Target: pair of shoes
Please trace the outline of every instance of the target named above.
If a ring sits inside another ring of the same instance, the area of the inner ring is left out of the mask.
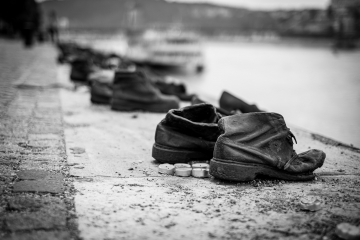
[[[81,57],[76,59],[71,62],[71,66],[70,79],[75,82],[79,82],[87,84],[88,83],[89,75],[94,71],[93,68],[94,66],[91,60],[91,59]]]
[[[91,102],[97,104],[109,104],[113,93],[112,84],[113,86],[113,81],[115,73],[113,70],[103,69],[93,72],[89,77],[91,98]]]
[[[227,116],[231,115],[235,113],[241,113],[260,112],[264,112],[255,105],[253,104],[249,104],[237,97],[236,97],[228,92],[227,91],[223,91],[220,98],[219,103],[220,107],[215,109],[221,114]],[[202,100],[196,96],[194,96],[191,101],[192,105],[198,104],[200,103],[204,103],[206,102]]]
[[[241,111],[241,113],[261,112],[264,112],[255,105],[253,104],[249,104],[239,98],[238,98],[226,91],[224,91],[221,96],[219,102],[220,108],[221,108],[230,112],[235,111]]]
[[[324,152],[315,149],[299,154],[293,150],[293,139],[297,141],[280,114],[263,112],[239,114],[223,117],[217,112],[215,107],[209,104],[204,103],[179,109],[175,109],[168,112],[165,118],[157,125],[152,155],[157,161],[164,163],[183,163],[195,160],[210,160],[210,174],[217,178],[235,181],[250,181],[261,175],[280,179],[301,181],[314,179],[313,171],[317,168],[321,167],[326,156]]]
[[[228,116],[233,114],[233,113],[220,107],[216,107],[216,111],[222,115],[224,116]],[[191,105],[195,105],[203,103],[207,103],[201,99],[197,96],[193,96],[192,100],[191,101]]]
[[[141,71],[124,70],[126,69],[114,71],[110,70],[102,70],[95,73],[90,76],[91,88],[91,102],[99,104],[110,104],[113,110],[126,111],[140,110],[152,112],[166,112],[171,109],[175,108],[179,108],[179,100],[173,96],[166,96],[160,93],[158,89],[155,88]]]
[[[154,71],[151,71],[145,68],[141,68],[141,70],[155,87],[163,94],[166,95],[170,95],[178,97],[181,101],[191,101],[194,95],[195,94],[188,94],[187,91],[186,86],[182,83],[176,79],[171,77],[165,77],[157,75]]]
[[[111,109],[115,110],[124,111],[142,110],[144,111],[165,113],[171,109],[179,108],[179,99],[174,96],[169,96],[161,94],[161,92],[153,86],[142,71],[123,71],[119,70],[121,71],[116,71],[114,80],[113,85],[113,92],[110,104],[111,104]]]
[[[187,94],[186,88],[184,84],[182,83],[169,82],[161,81],[155,81],[154,84],[157,89],[159,89],[162,94],[167,95],[171,95],[176,96],[182,101],[191,101],[194,96],[193,94]]]

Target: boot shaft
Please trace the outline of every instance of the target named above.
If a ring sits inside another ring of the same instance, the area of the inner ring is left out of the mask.
[[[217,123],[221,116],[217,114],[215,108],[209,104],[197,104],[199,105],[190,106],[179,109],[174,109],[169,111],[166,116],[157,126],[155,136],[155,142],[153,149],[152,156],[157,160],[161,162],[174,163],[185,163],[194,160],[209,160],[212,158],[215,142],[220,133]]]
[[[200,104],[198,105],[190,106],[179,109],[174,109],[168,112],[164,120],[163,124],[178,129],[183,133],[203,139],[212,141],[216,141],[219,135],[220,135],[220,131],[217,124],[221,117],[216,111],[215,107],[210,104]]]
[[[221,96],[219,101],[220,107],[228,111],[234,111],[238,110],[242,112],[242,113],[261,112],[263,112],[255,105],[246,103],[246,102],[235,96],[231,94],[226,91],[224,91]]]
[[[214,155],[215,158],[236,160],[237,159],[246,159],[249,163],[266,164],[275,167],[282,168],[293,155],[294,154],[292,137],[293,135],[287,127],[283,117],[279,114],[275,113],[250,113],[246,114],[238,114],[231,116],[222,118],[219,122],[219,127],[222,133],[219,138],[215,146]]]
[[[114,97],[128,96],[131,98],[146,100],[154,100],[162,98],[159,91],[153,87],[149,81],[141,72],[137,71],[116,71],[114,79],[113,89],[114,91]]]

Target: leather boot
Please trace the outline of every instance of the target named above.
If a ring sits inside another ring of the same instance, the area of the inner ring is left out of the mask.
[[[93,81],[91,87],[91,102],[97,104],[109,104],[111,99],[112,94],[112,90],[111,85],[107,83],[103,83],[98,81]]]
[[[286,180],[310,180],[315,177],[312,172],[323,165],[324,160],[326,156],[324,152],[315,149],[297,154],[293,148],[293,139],[296,141],[295,137],[286,125],[282,115],[275,113],[250,113],[246,114],[239,114],[222,118],[219,122],[219,127],[222,132],[217,141],[214,150],[214,156],[210,163],[210,172],[214,177],[227,180],[242,181],[251,181],[259,175]]]
[[[156,88],[158,88],[161,92],[162,93],[166,95],[172,95],[176,96],[182,101],[191,101],[191,100],[194,95],[192,94],[187,94],[185,85],[181,83],[180,84],[174,83],[169,83],[162,81],[156,81],[154,84]]]
[[[111,108],[114,110],[127,111],[140,110],[152,112],[166,112],[172,109],[179,108],[179,101],[177,97],[173,96],[166,96],[160,93],[160,91],[153,86],[146,77],[141,71],[117,71],[115,75],[113,87],[113,93],[111,101]]]
[[[201,99],[197,96],[195,94],[191,100],[191,105],[194,105],[202,103],[206,103],[205,101]],[[221,114],[223,116],[227,116],[232,115],[232,113],[224,109],[216,107],[217,112]]]
[[[193,160],[210,160],[213,155],[213,151],[216,140],[220,133],[217,123],[221,116],[211,104],[199,104],[178,109],[174,109],[169,111],[164,119],[157,125],[155,137],[155,144],[153,145],[152,156],[158,161],[164,163],[186,163]]]
[[[230,112],[233,111],[239,110],[243,113],[258,112],[264,112],[255,105],[251,105],[238,98],[231,94],[226,91],[224,91],[221,96],[219,102],[220,107]]]
[[[71,64],[71,68],[70,79],[76,82],[80,82],[87,83],[88,79],[89,76],[92,71],[92,65],[91,61],[87,59],[82,59],[81,58],[74,60]]]
[[[143,67],[142,66],[141,71],[145,73],[148,78],[150,79],[153,84],[162,94],[167,95],[172,95],[177,97],[182,101],[191,101],[191,100],[194,95],[195,94],[188,94],[187,91],[185,84],[182,83],[170,77],[167,77],[161,76],[155,73],[149,69]]]

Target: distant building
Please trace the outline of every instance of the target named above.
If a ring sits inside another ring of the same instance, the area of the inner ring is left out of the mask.
[[[351,35],[359,37],[360,35],[360,0],[332,0],[329,9],[329,15],[331,16],[335,30],[336,31],[340,24],[345,35]]]
[[[292,36],[315,37],[331,37],[331,22],[327,15],[325,10],[317,9],[301,9],[299,10],[282,10],[274,11],[271,15],[278,21],[279,25],[279,31],[280,35],[287,36]]]
[[[347,8],[360,7],[360,0],[332,0],[331,2],[331,6],[335,8]]]

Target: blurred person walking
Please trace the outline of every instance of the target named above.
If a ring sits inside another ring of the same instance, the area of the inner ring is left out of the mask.
[[[13,34],[14,36],[18,33],[23,41],[25,47],[29,48],[33,46],[36,34],[38,31],[40,23],[40,11],[39,4],[34,0],[0,0],[0,20],[4,21]]]
[[[24,3],[18,7],[18,17],[17,21],[22,39],[23,39],[24,45],[27,48],[31,48],[34,44],[35,36],[39,26],[40,16],[39,18],[39,13],[37,5],[33,0],[27,0],[22,2]]]
[[[49,14],[49,22],[48,29],[48,33],[50,37],[51,42],[56,43],[58,42],[59,38],[59,32],[58,19],[57,15],[55,11],[51,11]]]

